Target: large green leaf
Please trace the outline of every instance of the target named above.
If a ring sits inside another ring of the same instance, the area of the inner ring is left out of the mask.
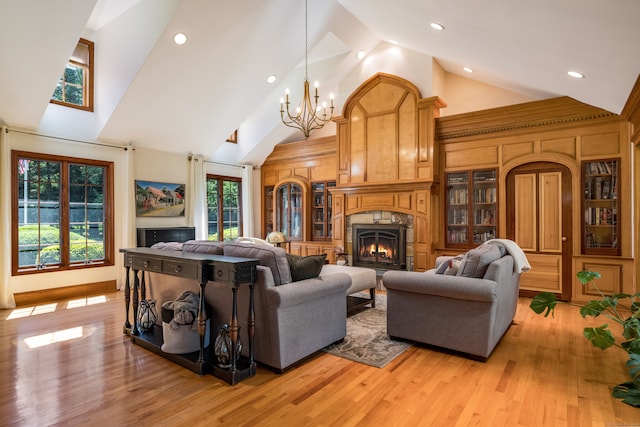
[[[632,382],[626,382],[613,388],[612,392],[612,396],[616,398],[622,399],[623,402],[629,405],[636,407],[640,407],[640,389],[636,383]]]
[[[597,317],[608,309],[617,306],[617,299],[613,298],[607,298],[603,300],[592,300],[588,302],[588,303],[581,307],[580,311],[581,317],[585,318],[589,316]]]
[[[625,363],[628,370],[630,376],[637,384],[640,380],[640,354],[630,354],[629,360]]]
[[[585,270],[578,272],[576,275],[578,279],[582,284],[586,284],[594,280],[595,279],[599,279],[601,276],[601,274],[597,272]]]
[[[595,346],[603,350],[607,349],[615,344],[615,340],[613,336],[610,331],[606,329],[609,326],[606,324],[596,328],[584,328],[583,332],[585,337]]]
[[[554,309],[557,304],[555,294],[547,292],[537,293],[530,303],[530,308],[537,314],[541,314],[546,309],[544,316],[547,317],[551,313],[554,318]]]

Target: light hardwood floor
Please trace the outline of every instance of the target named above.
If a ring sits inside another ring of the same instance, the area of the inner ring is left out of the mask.
[[[610,397],[610,387],[627,380],[624,364],[626,358],[621,350],[611,349],[604,352],[593,347],[582,337],[582,329],[588,322],[582,319],[575,307],[558,306],[555,319],[536,316],[528,308],[529,299],[521,299],[515,321],[488,361],[483,363],[421,346],[412,347],[381,370],[322,353],[280,376],[260,366],[256,376],[232,387],[209,375],[201,377],[131,343],[122,333],[124,308],[122,292],[107,293],[104,302],[96,298],[55,302],[48,308],[43,304],[34,311],[8,310],[0,310],[0,346],[2,350],[0,390],[0,425],[49,426],[145,426],[149,425],[188,426],[230,425],[263,426],[617,426],[640,425],[640,411]]]

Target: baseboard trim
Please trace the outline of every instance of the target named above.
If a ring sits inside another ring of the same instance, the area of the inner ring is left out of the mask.
[[[111,280],[107,281],[86,284],[70,286],[18,293],[13,294],[17,306],[21,306],[30,305],[57,300],[83,296],[94,295],[107,292],[111,292],[117,290],[116,280]]]

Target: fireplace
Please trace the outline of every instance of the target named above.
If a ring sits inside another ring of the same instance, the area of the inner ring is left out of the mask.
[[[405,252],[406,248],[405,227],[400,224],[352,224],[352,262],[354,266],[383,269],[406,270],[406,261]]]

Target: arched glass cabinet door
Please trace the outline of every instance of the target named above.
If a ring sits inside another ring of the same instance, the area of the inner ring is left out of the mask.
[[[276,191],[276,221],[275,230],[281,232],[291,240],[302,240],[303,228],[303,191],[301,186],[295,183],[285,183],[278,187]]]

